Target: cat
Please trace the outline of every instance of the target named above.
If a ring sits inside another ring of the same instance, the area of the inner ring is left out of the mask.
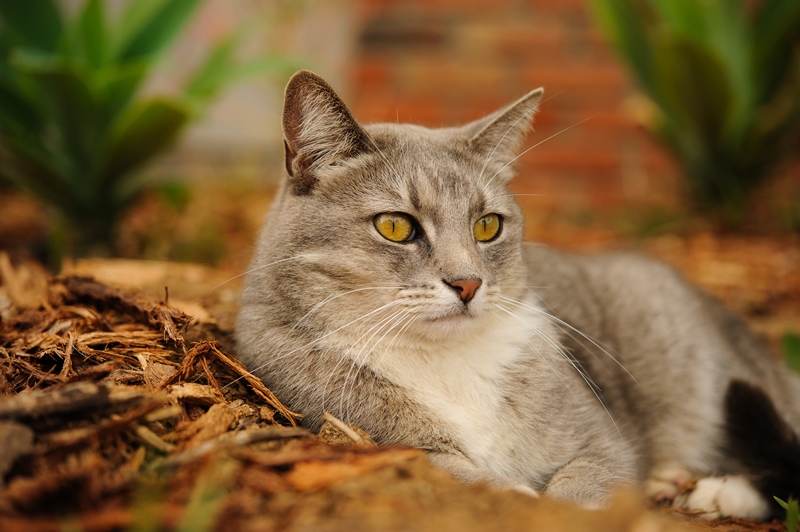
[[[616,489],[642,483],[647,494],[714,518],[721,515],[766,518],[776,512],[771,496],[799,495],[796,428],[800,426],[800,380],[787,372],[736,316],[686,282],[673,268],[650,259],[627,253],[582,256],[524,242],[522,212],[506,186],[544,90],[536,89],[499,111],[461,127],[433,129],[407,124],[360,125],[334,90],[318,75],[300,70],[286,86],[283,118],[286,174],[262,229],[243,291],[236,329],[238,357],[291,408],[304,414],[304,425],[318,431],[324,410],[365,430],[379,443],[411,445],[425,450],[430,461],[466,482],[483,482],[536,495],[540,492],[592,508],[605,506]],[[697,475],[702,477],[691,494],[678,494],[681,486]]]

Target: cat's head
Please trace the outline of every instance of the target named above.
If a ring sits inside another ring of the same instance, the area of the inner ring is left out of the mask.
[[[374,325],[382,320],[398,323],[429,338],[461,332],[499,309],[502,295],[518,295],[525,283],[521,252],[523,222],[520,209],[505,186],[513,174],[512,166],[543,92],[540,88],[493,114],[462,127],[434,129],[404,124],[360,125],[330,86],[315,74],[301,70],[290,81],[286,89],[283,118],[286,175],[283,189],[263,232],[255,263],[248,290],[258,290],[259,283],[270,285],[270,296],[286,300],[280,311],[288,324],[332,329],[354,321],[373,328],[379,336],[387,326]]]

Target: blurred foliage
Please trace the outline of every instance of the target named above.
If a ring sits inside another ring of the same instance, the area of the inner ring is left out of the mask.
[[[120,214],[137,196],[144,186],[137,174],[155,156],[170,146],[191,119],[199,117],[211,98],[232,81],[256,73],[292,69],[282,58],[264,57],[245,62],[235,60],[239,40],[232,36],[217,43],[177,96],[139,96],[139,90],[161,56],[188,21],[202,0],[130,0],[116,20],[109,20],[104,0],[87,0],[72,20],[61,10],[55,0],[0,0],[0,175],[30,191],[54,209],[60,220],[51,245],[55,254],[65,251],[76,255],[111,252],[114,225]]]
[[[783,347],[784,355],[787,365],[793,370],[800,373],[800,335],[792,332],[786,332],[782,337],[781,342]]]
[[[734,226],[743,220],[747,193],[767,177],[776,164],[796,154],[800,135],[800,5],[797,0],[765,0],[757,3],[733,0],[593,0],[592,5],[598,20],[628,64],[643,91],[654,104],[648,126],[671,150],[682,164],[696,208]]]
[[[772,496],[785,511],[786,509],[786,518],[785,522],[786,530],[792,532],[797,531],[800,524],[800,505],[797,500],[790,496],[786,502],[776,496]]]

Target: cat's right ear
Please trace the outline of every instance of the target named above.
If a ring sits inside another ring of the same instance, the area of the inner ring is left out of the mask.
[[[319,76],[309,71],[301,70],[292,77],[286,86],[282,121],[285,144],[285,165],[296,194],[300,195],[309,193],[317,183],[321,169],[370,149],[371,144],[368,135],[356,121],[343,102],[329,85]]]
[[[471,148],[486,159],[487,167],[497,169],[491,175],[497,175],[506,180],[513,176],[513,172],[508,168],[516,159],[527,133],[531,128],[534,115],[544,92],[543,87],[532,91],[508,106],[466,126],[467,133],[470,137],[469,143]]]

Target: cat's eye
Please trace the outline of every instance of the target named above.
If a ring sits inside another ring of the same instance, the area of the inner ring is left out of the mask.
[[[483,242],[487,242],[495,238],[499,235],[502,225],[502,220],[500,215],[491,213],[482,217],[474,224],[473,229],[474,238],[478,241]]]
[[[417,233],[414,220],[408,215],[401,213],[382,213],[374,217],[374,224],[379,233],[390,241],[397,242],[406,242],[414,239]]]

